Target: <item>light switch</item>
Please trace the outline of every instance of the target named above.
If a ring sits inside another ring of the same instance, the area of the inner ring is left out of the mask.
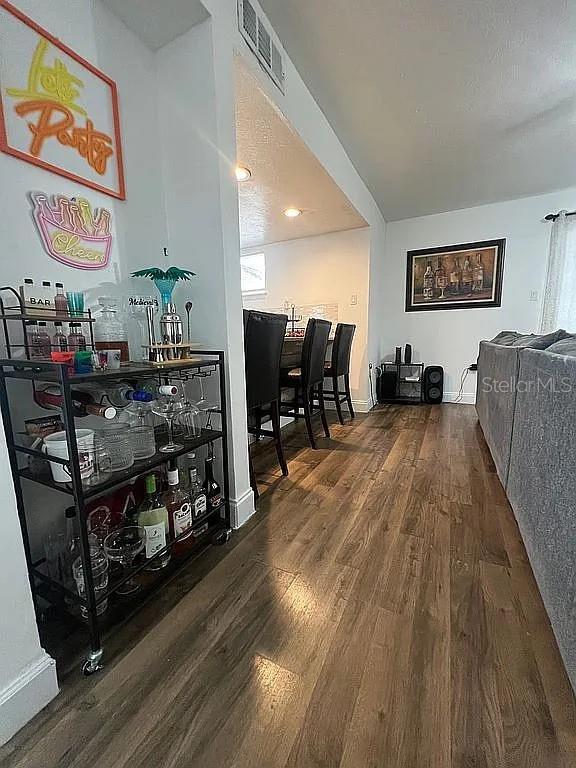
[[[539,295],[537,290],[532,290],[530,293],[529,300],[532,302],[536,302],[538,301],[538,297]]]
[[[353,306],[357,305],[358,301],[358,299],[357,294],[352,294],[350,304]]]

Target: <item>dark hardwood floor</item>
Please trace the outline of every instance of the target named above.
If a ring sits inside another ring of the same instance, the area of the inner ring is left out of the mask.
[[[259,445],[255,463],[262,493],[257,514],[224,549],[215,548],[172,586],[172,590],[120,630],[108,644],[106,669],[92,679],[80,679],[76,666],[64,679],[62,694],[0,752],[0,765],[45,768],[199,767],[204,768],[567,768],[576,765],[576,715],[574,699],[514,520],[471,407],[446,405],[438,407],[384,407],[343,426],[332,423],[332,440],[319,439],[319,451],[309,449],[302,426],[287,428],[286,449],[291,476],[281,478],[272,447]]]

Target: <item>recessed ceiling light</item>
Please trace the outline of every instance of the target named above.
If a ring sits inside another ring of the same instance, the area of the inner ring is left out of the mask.
[[[289,218],[295,218],[301,215],[302,214],[302,210],[295,208],[291,207],[284,210],[284,215]]]
[[[246,181],[251,178],[252,175],[251,170],[244,166],[237,165],[235,169],[235,173],[237,181],[240,182]]]

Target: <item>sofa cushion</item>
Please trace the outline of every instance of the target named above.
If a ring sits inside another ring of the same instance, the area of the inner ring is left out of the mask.
[[[544,350],[549,348],[552,345],[568,336],[567,332],[562,329],[557,330],[557,331],[547,334],[542,335],[530,334],[520,336],[510,345],[529,349]]]
[[[561,355],[574,356],[576,357],[576,335],[569,335],[564,338],[556,342],[547,348],[546,351]]]
[[[497,336],[492,339],[490,343],[498,344],[504,346],[511,346],[521,335],[520,333],[513,331],[501,331]]]

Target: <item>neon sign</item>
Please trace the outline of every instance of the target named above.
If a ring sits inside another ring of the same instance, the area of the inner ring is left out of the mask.
[[[8,153],[121,199],[125,197],[116,88],[115,83],[4,0],[0,0],[0,24],[11,42],[0,61],[0,149]]]
[[[32,214],[45,250],[54,259],[69,266],[87,270],[102,269],[108,265],[112,246],[111,221],[111,214],[106,208],[93,209],[86,198],[69,198],[63,195],[55,195],[50,202],[48,196],[41,192],[31,192],[29,196],[32,204]]]

